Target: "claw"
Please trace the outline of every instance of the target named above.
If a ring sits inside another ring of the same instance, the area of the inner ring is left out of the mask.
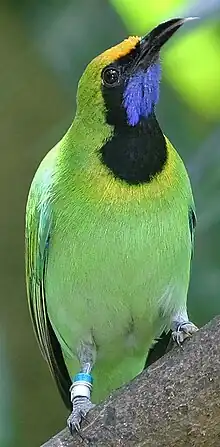
[[[74,431],[76,431],[80,436],[83,440],[85,440],[84,439],[81,434],[81,427],[80,427],[82,420],[84,420],[88,421],[87,417],[86,416],[90,409],[92,409],[94,406],[88,398],[84,397],[79,398],[78,396],[77,400],[73,401],[73,408],[72,412],[68,418],[67,420],[67,424],[69,428],[71,434],[73,435]]]
[[[89,423],[89,419],[87,418],[86,414],[81,413],[82,420],[83,420],[88,423]]]
[[[181,346],[185,339],[191,337],[193,334],[194,333],[198,331],[198,329],[192,322],[188,321],[180,323],[177,327],[175,332],[174,330],[172,333],[172,337],[175,342],[180,346]]]
[[[74,425],[74,429],[78,432],[80,432],[80,426],[79,422],[74,423],[76,424],[72,424]]]

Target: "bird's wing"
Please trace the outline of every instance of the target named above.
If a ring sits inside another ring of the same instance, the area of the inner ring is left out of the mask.
[[[155,344],[151,347],[147,355],[144,369],[148,368],[148,367],[164,355],[171,349],[173,345],[172,340],[172,334],[171,330],[168,332],[163,332],[157,340]]]
[[[51,215],[48,211],[48,202],[45,197],[39,201],[38,199],[39,195],[32,186],[27,206],[26,221],[26,276],[27,292],[30,311],[35,332],[42,353],[48,364],[52,374],[54,377],[61,395],[66,406],[71,409],[69,394],[69,389],[71,385],[71,381],[64,361],[60,345],[53,330],[48,316],[46,303],[45,290],[45,279],[47,268],[47,263],[50,247],[50,240],[52,228],[52,219]]]
[[[195,209],[194,203],[189,209],[189,225],[191,238],[192,248],[192,255],[193,257],[194,247],[194,238],[196,226],[197,220]]]

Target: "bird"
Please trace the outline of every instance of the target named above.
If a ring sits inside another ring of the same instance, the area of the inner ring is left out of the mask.
[[[76,114],[65,135],[46,155],[34,176],[27,199],[25,233],[25,255],[27,292],[30,312],[35,333],[42,353],[55,380],[63,400],[70,412],[67,422],[71,432],[80,430],[82,420],[93,406],[108,396],[114,390],[129,382],[143,370],[147,357],[162,334],[172,331],[172,338],[179,344],[199,329],[188,318],[187,300],[196,223],[196,212],[190,180],[182,159],[161,129],[156,116],[156,109],[159,99],[161,72],[160,49],[189,18],[173,18],[158,25],[143,37],[131,36],[94,58],[87,66],[78,84]]]

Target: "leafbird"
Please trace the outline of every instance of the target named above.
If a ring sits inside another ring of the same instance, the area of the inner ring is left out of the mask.
[[[159,57],[161,48],[188,19],[175,18],[160,24],[144,37],[130,37],[104,52],[89,63],[79,82],[77,93],[77,107],[74,120],[63,138],[46,156],[39,166],[30,188],[26,212],[26,280],[30,311],[35,332],[43,355],[47,362],[64,401],[71,411],[68,422],[71,431],[79,430],[81,421],[93,405],[108,396],[111,392],[129,381],[143,370],[148,353],[161,333],[172,331],[173,337],[179,344],[196,331],[196,326],[188,320],[187,300],[196,216],[190,182],[183,161],[161,129],[155,114],[155,108],[159,100],[159,88],[161,72]]]

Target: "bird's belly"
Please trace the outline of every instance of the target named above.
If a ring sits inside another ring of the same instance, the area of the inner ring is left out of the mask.
[[[80,342],[93,339],[98,349],[99,358],[117,359],[122,355],[144,353],[149,345],[167,323],[174,310],[179,307],[179,301],[186,299],[188,282],[190,251],[186,241],[188,237],[182,229],[176,232],[176,237],[171,236],[170,225],[159,226],[158,219],[147,223],[142,220],[133,222],[121,221],[121,226],[117,222],[91,223],[84,228],[82,224],[78,233],[71,232],[66,238],[59,239],[59,233],[52,243],[48,265],[46,288],[46,294],[49,315],[53,326],[65,350],[71,353],[75,354]]]

